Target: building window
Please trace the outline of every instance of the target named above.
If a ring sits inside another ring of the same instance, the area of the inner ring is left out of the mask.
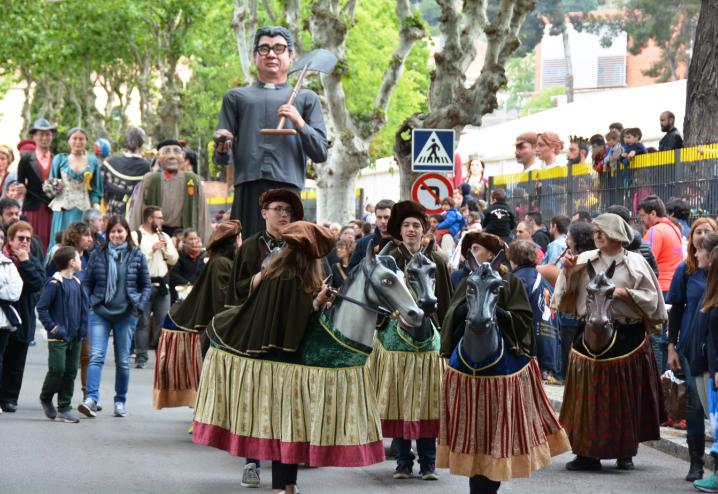
[[[565,85],[565,80],[566,68],[564,58],[558,59],[547,59],[543,61],[542,74],[542,88],[547,88]]]
[[[604,56],[597,59],[598,68],[597,73],[597,86],[600,87],[626,86],[626,56]]]

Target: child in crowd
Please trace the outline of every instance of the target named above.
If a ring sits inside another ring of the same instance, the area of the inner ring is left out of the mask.
[[[605,154],[603,171],[609,171],[611,167],[615,167],[624,152],[624,148],[621,144],[621,135],[619,131],[615,130],[610,130],[605,137],[606,142],[605,145]]]
[[[592,153],[592,165],[594,170],[598,173],[602,172],[605,168],[603,167],[606,153],[606,143],[604,137],[599,134],[591,136],[590,141]]]
[[[633,157],[637,155],[646,154],[647,152],[645,146],[640,142],[642,138],[642,131],[638,128],[629,128],[624,131],[624,143],[625,141],[623,152],[621,155],[623,164],[627,165]]]
[[[506,191],[501,188],[491,191],[491,199],[492,204],[486,209],[482,223],[483,231],[499,236],[508,244],[511,240],[511,233],[516,226],[515,216],[511,208],[507,203],[507,198]]]
[[[74,247],[65,246],[57,248],[53,258],[58,270],[45,284],[37,306],[38,317],[48,332],[49,368],[39,397],[45,415],[52,421],[58,416],[68,423],[76,423],[80,420],[72,411],[71,402],[74,389],[74,383],[80,362],[82,341],[86,336],[88,305],[88,298],[82,289],[80,279],[74,275],[82,270],[82,262],[80,256]],[[58,405],[57,410],[53,403],[54,394],[58,394]]]
[[[466,221],[459,210],[456,209],[454,199],[449,197],[447,197],[442,200],[442,220],[436,227],[435,237],[439,243],[441,239],[447,233],[454,237],[461,231],[466,224]]]

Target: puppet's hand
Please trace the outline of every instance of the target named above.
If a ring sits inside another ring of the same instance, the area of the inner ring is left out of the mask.
[[[279,117],[284,117],[291,121],[297,130],[301,130],[304,128],[305,122],[295,106],[289,104],[285,104],[280,106],[278,110]]]
[[[217,153],[222,154],[226,154],[231,149],[233,138],[233,134],[229,131],[225,129],[218,129],[213,135],[213,139],[215,143]]]

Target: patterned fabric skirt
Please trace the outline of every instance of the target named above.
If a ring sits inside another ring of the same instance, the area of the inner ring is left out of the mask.
[[[408,439],[431,438],[438,437],[439,427],[441,388],[446,361],[436,352],[407,352],[386,350],[376,338],[370,361],[370,366],[376,392],[377,403],[384,437]]]
[[[232,455],[293,464],[303,463],[312,466],[331,466],[354,467],[378,463],[384,461],[384,449],[370,373],[366,365],[341,368],[323,368],[243,357],[228,352],[212,345],[206,355],[199,387],[193,427],[193,442],[222,449]]]
[[[53,219],[53,212],[43,202],[36,211],[23,211],[23,214],[27,217],[28,221],[33,227],[33,232],[38,235],[41,240],[43,247],[46,251],[50,242],[50,232]]]
[[[163,328],[161,332],[157,350],[153,396],[153,404],[156,409],[176,407],[194,407],[202,368],[202,355],[201,348],[202,334],[174,329]]]
[[[603,360],[596,360],[580,354],[575,349],[571,351],[560,419],[567,432],[574,454],[602,459],[635,457],[640,442],[660,439],[659,423],[665,419],[662,394],[655,359],[650,342],[647,338],[645,342],[626,355]]]
[[[465,374],[450,367],[445,371],[441,405],[441,423],[437,451],[436,467],[449,468],[452,474],[467,476],[483,475],[491,480],[501,482],[517,477],[528,477],[532,471],[538,470],[550,463],[550,458],[569,450],[570,444],[543,389],[540,370],[536,359],[532,359],[520,371],[504,376],[474,376]]]

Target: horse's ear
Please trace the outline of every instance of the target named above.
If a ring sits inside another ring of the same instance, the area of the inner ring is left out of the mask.
[[[611,279],[614,274],[616,267],[616,262],[617,261],[613,260],[607,272],[606,273],[606,277],[610,279]]]
[[[435,240],[432,235],[431,239],[425,248],[423,249],[423,253],[425,256],[430,258],[433,251],[434,250]]]
[[[385,244],[385,245],[381,250],[378,255],[382,256],[384,255],[388,255],[394,245],[392,241],[390,241]]]
[[[589,260],[587,263],[587,272],[590,280],[594,278],[596,276],[596,272],[591,262]]]
[[[471,272],[473,272],[477,270],[479,266],[478,262],[472,253],[469,252],[469,256],[466,260],[466,262]]]
[[[496,271],[500,272],[500,267],[505,260],[505,252],[502,248],[497,254],[491,262],[490,265],[493,270]]]
[[[368,242],[368,243],[365,256],[367,259],[369,263],[373,263],[375,255],[374,254],[374,241],[373,239]]]

